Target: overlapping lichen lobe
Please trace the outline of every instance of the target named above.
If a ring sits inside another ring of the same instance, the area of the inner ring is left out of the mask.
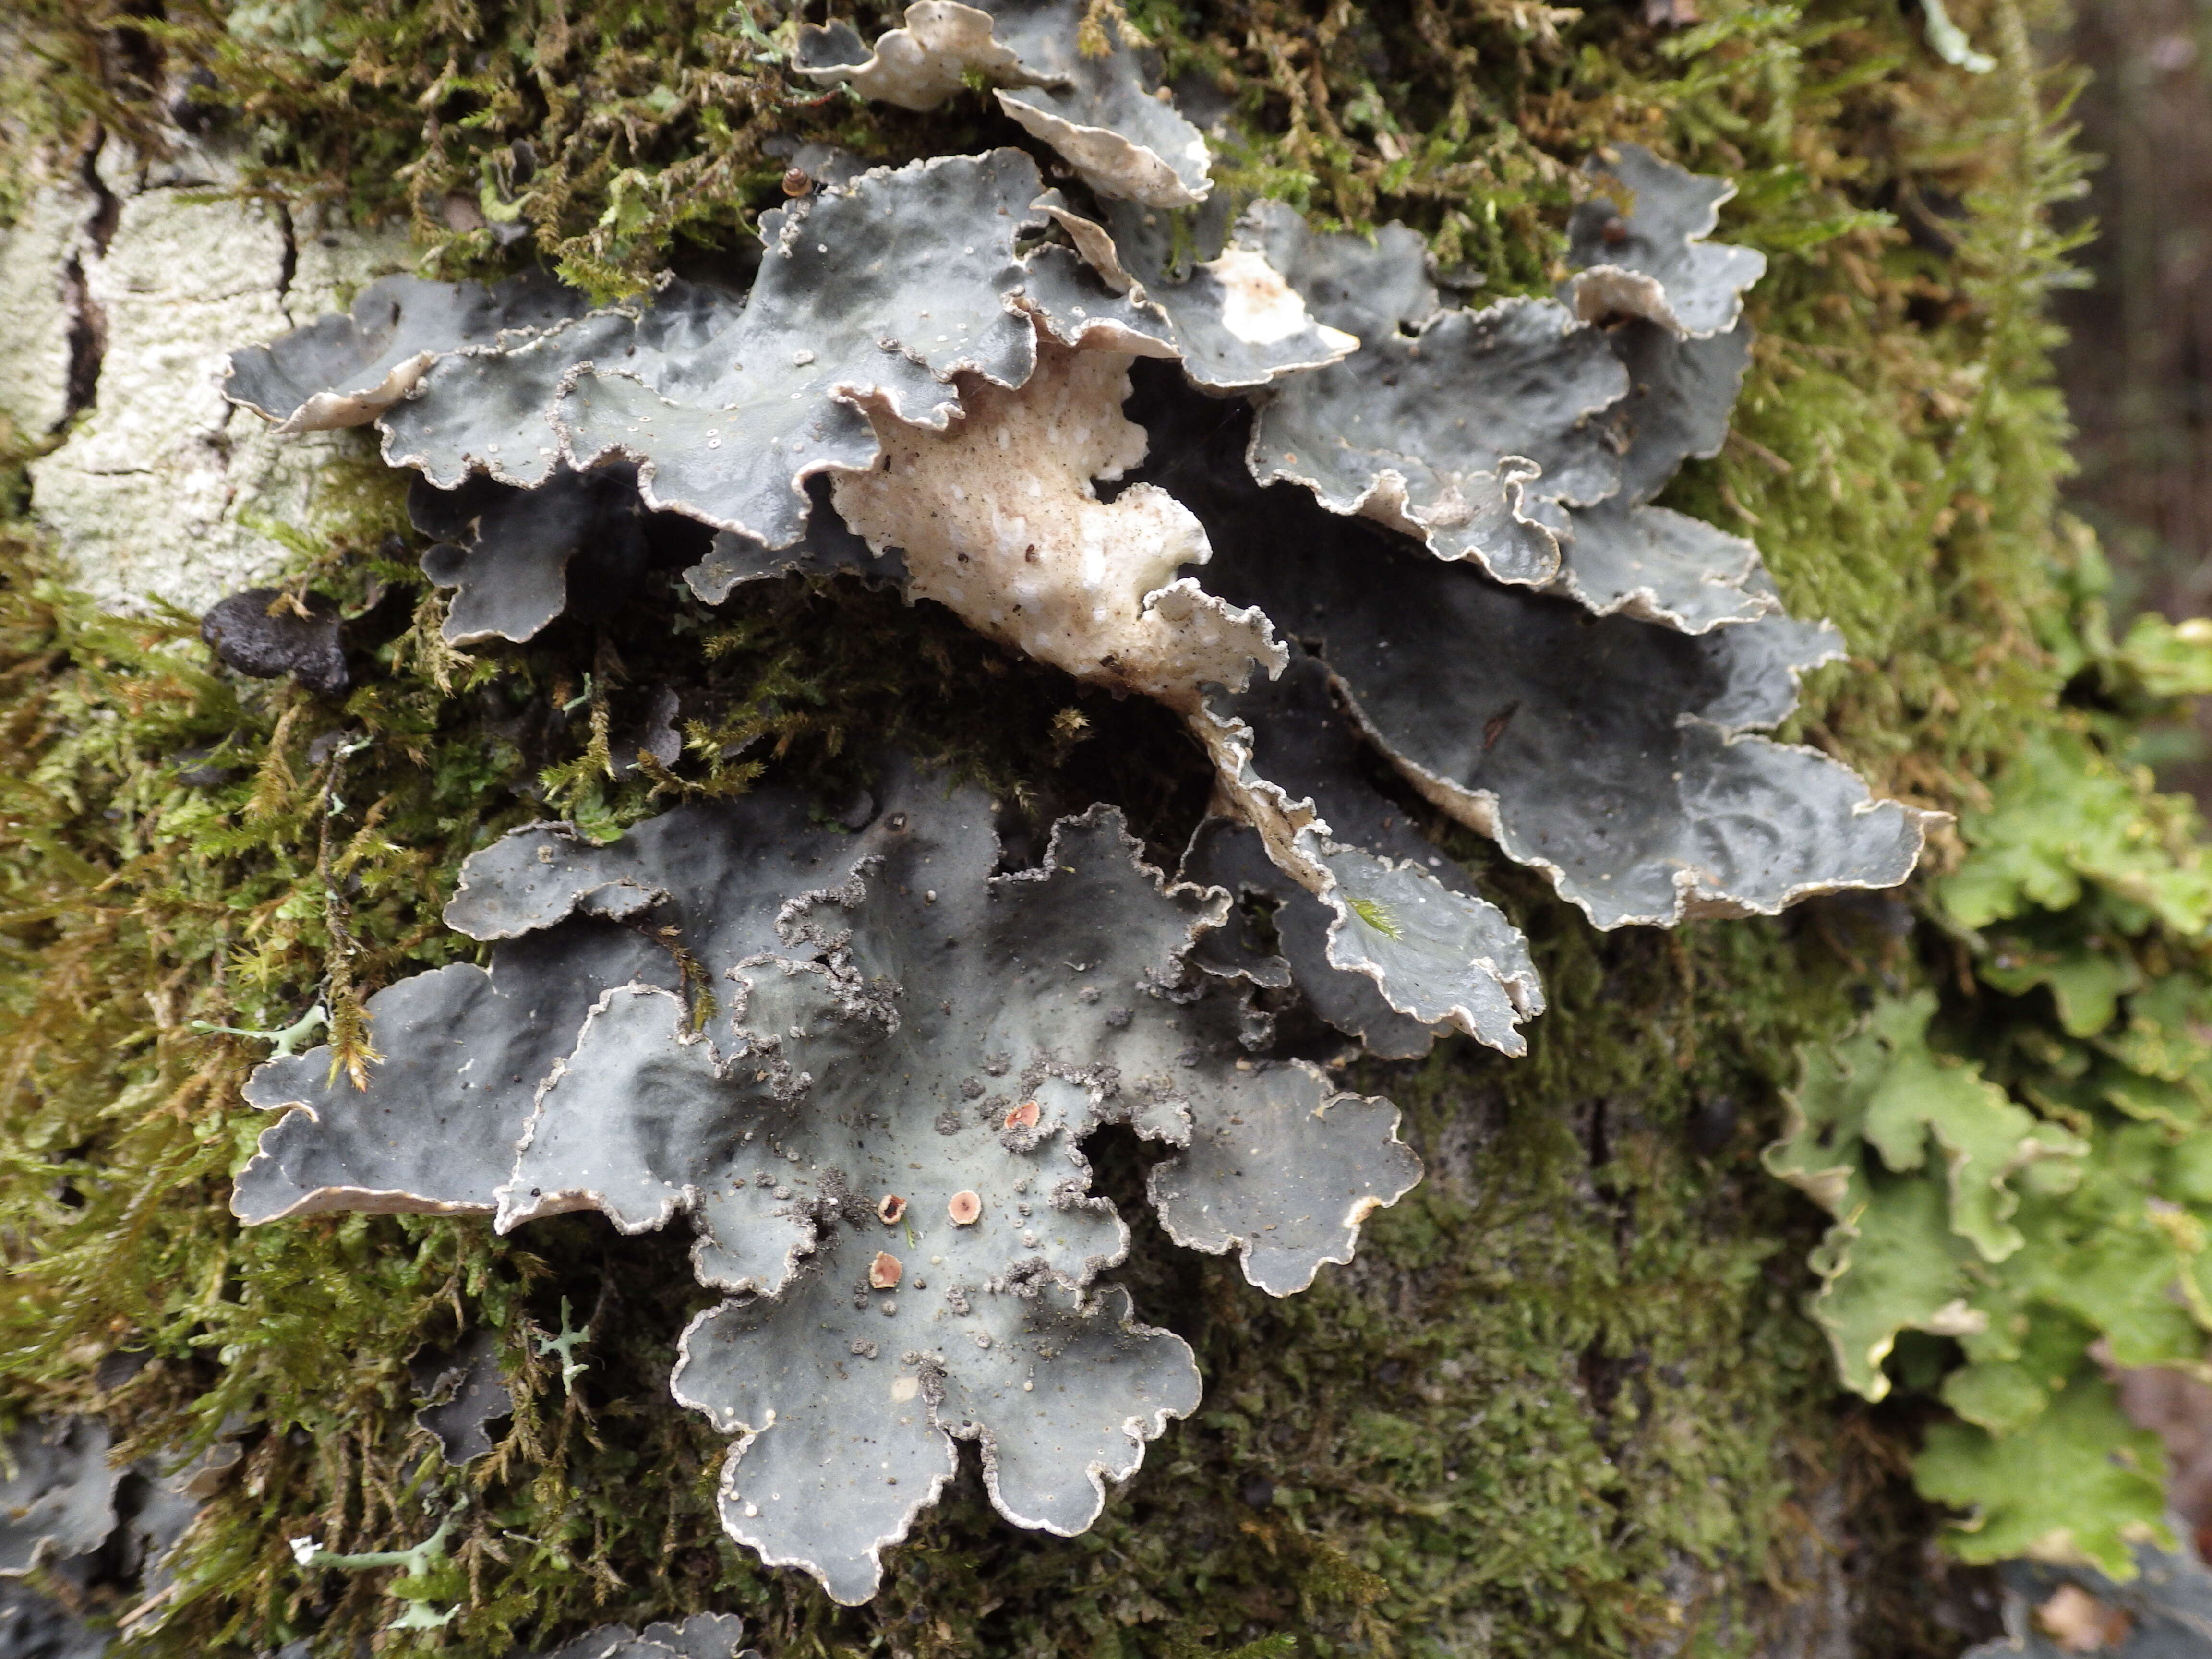
[[[1212,552],[1197,519],[1162,489],[1139,484],[1102,501],[1092,481],[1117,479],[1145,459],[1147,434],[1121,412],[1131,392],[1128,353],[1069,348],[1042,337],[1036,371],[1023,386],[1010,390],[974,375],[960,377],[963,415],[941,433],[899,421],[879,399],[864,402],[884,454],[875,471],[836,475],[834,501],[848,524],[875,549],[904,551],[910,596],[939,600],[985,635],[1085,680],[1194,708],[1202,680],[1243,684],[1253,662],[1278,657],[1261,618],[1242,617],[1202,595],[1146,603],[1172,584],[1180,566],[1205,562]]]

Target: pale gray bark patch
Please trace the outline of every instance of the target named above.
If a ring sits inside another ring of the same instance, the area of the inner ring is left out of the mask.
[[[26,199],[14,223],[0,232],[0,412],[26,436],[37,437],[58,430],[79,404],[72,392],[72,336],[95,327],[98,314],[84,289],[83,261],[87,255],[97,258],[92,229],[101,203],[83,179],[65,175],[43,183]]]
[[[20,421],[77,417],[60,447],[31,465],[33,518],[55,538],[65,577],[110,611],[134,616],[164,600],[199,614],[226,593],[268,582],[291,558],[281,543],[246,522],[259,515],[312,532],[349,508],[329,465],[357,453],[341,436],[280,441],[223,399],[220,379],[229,349],[240,340],[272,337],[349,296],[357,284],[404,263],[405,238],[396,231],[361,232],[221,194],[236,181],[231,160],[219,149],[181,141],[171,161],[145,164],[110,137],[89,169],[97,185],[56,205],[62,224],[9,245],[4,294],[63,292],[65,309],[22,313],[26,331],[0,331],[47,356],[29,370],[30,405],[8,410]],[[90,216],[65,234],[67,221],[88,207]],[[64,364],[75,324],[79,356]]]

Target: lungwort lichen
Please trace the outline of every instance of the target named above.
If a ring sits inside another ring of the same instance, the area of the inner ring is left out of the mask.
[[[672,1389],[732,1437],[719,1503],[731,1536],[857,1601],[974,1440],[993,1503],[1018,1525],[1078,1534],[1200,1389],[1190,1349],[1104,1277],[1130,1249],[1128,1225],[1093,1186],[1085,1140],[1109,1124],[1170,1148],[1146,1193],[1169,1238],[1240,1255],[1251,1283],[1283,1296],[1351,1256],[1363,1218],[1418,1178],[1392,1109],[1274,1054],[1258,994],[1291,995],[1381,1056],[1414,1056],[1449,1029],[1514,1054],[1544,995],[1520,933],[1401,819],[1362,769],[1370,754],[1607,927],[1776,911],[1809,894],[1899,883],[1919,854],[1923,822],[1822,754],[1755,736],[1790,713],[1799,671],[1837,654],[1834,630],[1786,618],[1750,544],[1650,502],[1683,461],[1720,444],[1749,348],[1740,298],[1763,261],[1705,240],[1727,189],[1627,147],[1596,162],[1603,198],[1577,216],[1565,297],[1447,307],[1411,234],[1320,234],[1280,202],[1229,203],[1133,36],[1084,44],[1075,5],[924,3],[870,47],[842,23],[804,31],[801,72],[919,109],[977,76],[1074,171],[1061,191],[1016,149],[833,173],[766,216],[750,286],[676,280],[605,308],[533,275],[484,289],[388,278],[339,317],[238,355],[231,395],[295,430],[373,422],[389,463],[417,471],[412,517],[441,538],[423,568],[453,595],[447,641],[532,638],[588,587],[642,569],[651,521],[673,515],[714,538],[683,578],[702,601],[790,569],[860,568],[1039,664],[1176,711],[1215,765],[1215,807],[1174,883],[1143,866],[1110,808],[1060,821],[1036,867],[1002,869],[989,798],[887,757],[875,798],[840,823],[789,791],[678,808],[602,845],[560,823],[521,830],[471,858],[446,920],[491,953],[393,984],[367,1006],[380,1060],[357,1081],[325,1049],[264,1066],[249,1098],[284,1112],[236,1183],[236,1212],[252,1223],[339,1210],[489,1214],[499,1231],[586,1208],[632,1233],[690,1218],[698,1281],[728,1297],[684,1331]]]

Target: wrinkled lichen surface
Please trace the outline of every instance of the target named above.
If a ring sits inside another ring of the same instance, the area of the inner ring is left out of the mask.
[[[554,1216],[503,1237],[469,1218],[343,1216],[238,1231],[229,1181],[268,1122],[237,1091],[270,1041],[194,1026],[276,1033],[321,1000],[335,1056],[367,1065],[362,999],[423,969],[459,972],[471,948],[437,921],[465,857],[513,825],[559,817],[605,840],[687,795],[790,783],[844,811],[886,740],[945,761],[1012,805],[1010,863],[1041,858],[1053,820],[1112,799],[1164,870],[1205,817],[1212,775],[1170,712],[1006,656],[946,616],[849,578],[751,582],[720,611],[674,587],[682,571],[752,556],[644,521],[641,583],[568,568],[567,614],[518,642],[500,625],[451,630],[398,490],[369,483],[336,523],[280,506],[262,568],[341,601],[352,686],[338,699],[216,668],[184,625],[106,621],[38,574],[73,553],[66,522],[10,532],[8,807],[10,1243],[45,1264],[10,1279],[8,1404],[27,1420],[100,1411],[133,1451],[209,1444],[228,1422],[245,1453],[204,1501],[155,1647],[246,1652],[301,1636],[470,1652],[548,1651],[591,1627],[727,1609],[767,1650],[1218,1652],[1276,1635],[1315,1651],[1803,1650],[1838,1601],[1881,1651],[1911,1652],[1931,1629],[1897,1571],[1840,1582],[1820,1528],[1855,1528],[1881,1558],[1895,1420],[1833,1411],[1794,1258],[1817,1228],[1752,1155],[1780,1125],[1798,1042],[1837,1033],[1896,937],[1878,906],[1608,936],[1381,769],[1369,787],[1522,921],[1548,1006],[1516,1062],[1447,1036],[1421,1067],[1360,1074],[1401,1105],[1431,1181],[1369,1225],[1365,1258],[1278,1304],[1218,1265],[1145,1244],[1137,1304],[1180,1308],[1209,1396],[1080,1540],[1010,1534],[989,1518],[979,1462],[898,1552],[876,1604],[848,1613],[720,1538],[713,1511],[721,1436],[662,1395],[684,1322],[708,1308],[682,1243]],[[1958,76],[1902,22],[1759,13],[1663,37],[1623,9],[1581,19],[1475,5],[1419,15],[1142,12],[1184,111],[1221,130],[1217,182],[1288,200],[1319,221],[1403,221],[1434,249],[1454,306],[1553,296],[1568,270],[1583,157],[1628,138],[1741,184],[1723,235],[1769,255],[1735,442],[1687,470],[1658,507],[1755,538],[1793,615],[1833,618],[1856,657],[1817,672],[1786,736],[1842,755],[1887,793],[1957,809],[2048,708],[2069,659],[2029,620],[2067,612],[2043,582],[2055,414],[2039,386],[2026,215],[2063,179],[2000,82]],[[501,276],[530,237],[601,299],[632,295],[672,254],[688,281],[741,284],[757,216],[781,203],[791,137],[893,160],[1018,143],[992,98],[964,92],[927,117],[787,90],[770,16],[501,13],[465,21],[398,7],[335,19],[283,9],[173,19],[163,48],[212,70],[204,98],[264,127],[248,177],[415,213],[439,279]],[[33,9],[46,79],[9,70],[15,118],[53,132],[96,106],[110,146],[150,137],[144,33]],[[514,1411],[494,1452],[459,1469],[430,1453],[408,1362],[483,1327],[502,1334]],[[1093,1153],[1098,1187],[1137,1215],[1152,1152],[1110,1136]],[[53,433],[51,363],[19,456],[120,416],[95,380],[77,427]],[[416,1553],[381,1567],[301,1566],[294,1537],[334,1553]],[[87,1606],[112,1617],[137,1591],[98,1581]],[[372,480],[365,443],[318,438]],[[1950,228],[1923,202],[1971,201]]]

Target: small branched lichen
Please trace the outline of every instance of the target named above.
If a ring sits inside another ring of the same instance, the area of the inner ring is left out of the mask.
[[[560,1381],[564,1392],[573,1392],[575,1382],[590,1367],[589,1362],[575,1358],[575,1350],[590,1339],[589,1327],[572,1328],[569,1297],[562,1297],[558,1332],[538,1335],[533,1339],[539,1358],[559,1357]]]
[[[297,1054],[303,1044],[309,1042],[331,1026],[326,1010],[319,1003],[290,1024],[278,1030],[258,1030],[195,1020],[189,1022],[188,1029],[198,1034],[233,1036],[270,1042],[271,1057],[288,1057]]]

